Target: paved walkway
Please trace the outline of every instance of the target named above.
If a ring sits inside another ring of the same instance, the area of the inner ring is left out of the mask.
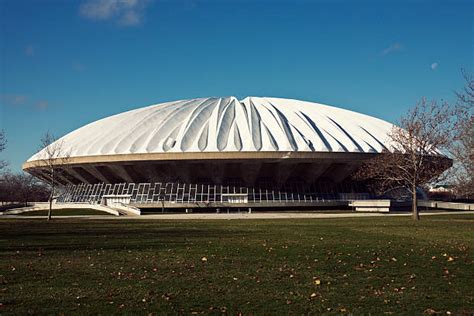
[[[411,213],[406,212],[382,213],[363,213],[347,212],[341,213],[301,212],[256,212],[251,214],[245,213],[232,213],[228,214],[206,213],[177,213],[153,214],[137,216],[119,216],[86,215],[66,216],[60,216],[52,217],[57,219],[68,218],[95,219],[124,220],[122,219],[145,220],[171,220],[175,219],[184,220],[215,220],[213,219],[228,220],[257,219],[314,219],[337,218],[377,217],[411,216]],[[474,211],[431,211],[425,212],[421,211],[420,216],[445,215],[474,215]],[[10,215],[0,215],[0,219],[43,219],[47,216],[32,216]]]

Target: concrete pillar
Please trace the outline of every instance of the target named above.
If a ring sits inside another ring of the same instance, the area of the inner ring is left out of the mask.
[[[65,168],[65,171],[69,173],[72,176],[77,179],[81,182],[83,183],[87,183],[92,184],[89,180],[88,182],[89,179],[87,179],[77,172],[77,171],[72,168]]]
[[[174,162],[173,162],[168,165],[171,165],[175,175],[183,182],[187,184],[189,184],[193,182],[191,179],[190,175],[192,174],[191,169],[189,163],[182,163],[178,164]]]
[[[207,171],[210,177],[214,184],[221,184],[223,179],[224,173],[224,166],[222,163],[219,163],[215,164],[209,164],[207,165],[210,169]]]
[[[277,167],[276,173],[274,176],[274,178],[278,187],[281,188],[292,175],[294,170],[297,168],[298,164],[292,163],[279,163]]]
[[[132,183],[134,182],[130,175],[129,175],[124,167],[120,165],[114,164],[112,164],[108,167],[112,170],[123,180],[128,183]]]
[[[333,176],[334,182],[337,183],[341,182],[347,177],[355,171],[359,166],[358,164],[354,163],[347,163],[347,164],[343,166],[334,172],[332,176]]]
[[[111,182],[104,176],[93,166],[82,166],[82,168],[94,177],[100,180],[99,182],[104,182],[102,183],[110,184]]]
[[[259,175],[262,164],[260,163],[248,163],[246,164],[242,164],[241,167],[240,173],[242,178],[246,184],[250,186],[254,186],[257,179]]]

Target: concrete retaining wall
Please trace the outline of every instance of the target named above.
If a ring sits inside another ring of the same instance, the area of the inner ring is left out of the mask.
[[[319,207],[317,208],[326,207],[339,207],[344,208],[348,206],[348,201],[326,200],[328,201],[299,202],[277,202],[241,203],[217,202],[206,202],[182,203],[164,202],[164,209],[179,209],[218,208],[239,208],[243,209],[250,208],[254,209],[265,208],[279,209],[301,207]],[[156,203],[131,203],[132,206],[142,209],[151,208],[158,209],[162,208],[162,202]]]
[[[474,204],[472,203],[457,203],[453,202],[435,201],[418,201],[418,206],[421,207],[440,209],[457,210],[474,211]]]
[[[58,204],[54,203],[53,206],[53,216],[55,210],[62,209],[92,209],[109,213],[116,216],[120,215],[118,211],[107,207],[95,204],[81,203],[62,203]],[[48,210],[49,206],[49,202],[37,202],[33,206],[18,208],[3,212],[3,215],[15,215],[27,212],[35,211]]]
[[[390,211],[391,201],[389,200],[355,200],[349,202],[349,206],[354,208],[356,212],[380,212],[387,213]]]
[[[118,203],[113,206],[114,211],[115,210],[118,211],[119,214],[124,215],[138,216],[141,215],[141,211],[140,209],[130,205],[122,204],[118,204]]]

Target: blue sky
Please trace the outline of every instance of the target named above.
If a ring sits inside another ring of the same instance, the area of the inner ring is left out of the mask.
[[[22,163],[38,149],[41,136],[48,130],[57,136],[61,136],[89,122],[123,111],[165,101],[208,96],[272,96],[301,99],[334,105],[375,116],[393,122],[421,97],[454,100],[453,91],[463,87],[461,68],[474,70],[474,1],[262,1],[229,1],[89,0],[79,1],[1,0],[0,5],[0,128],[6,131],[9,143],[1,158],[10,161],[10,170],[19,171]]]

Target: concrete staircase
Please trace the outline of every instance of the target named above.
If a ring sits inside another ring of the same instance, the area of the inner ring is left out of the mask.
[[[141,213],[140,209],[130,205],[122,203],[117,203],[113,206],[111,206],[109,207],[115,210],[122,216],[139,216],[142,214]]]
[[[119,217],[120,213],[116,210],[109,207],[97,204],[81,203],[53,203],[53,210],[64,209],[91,209],[108,213]],[[49,208],[49,202],[39,202],[41,203],[36,203],[32,206],[17,208],[6,211],[1,214],[6,215],[16,215],[21,214],[27,212],[35,211],[48,210]]]

